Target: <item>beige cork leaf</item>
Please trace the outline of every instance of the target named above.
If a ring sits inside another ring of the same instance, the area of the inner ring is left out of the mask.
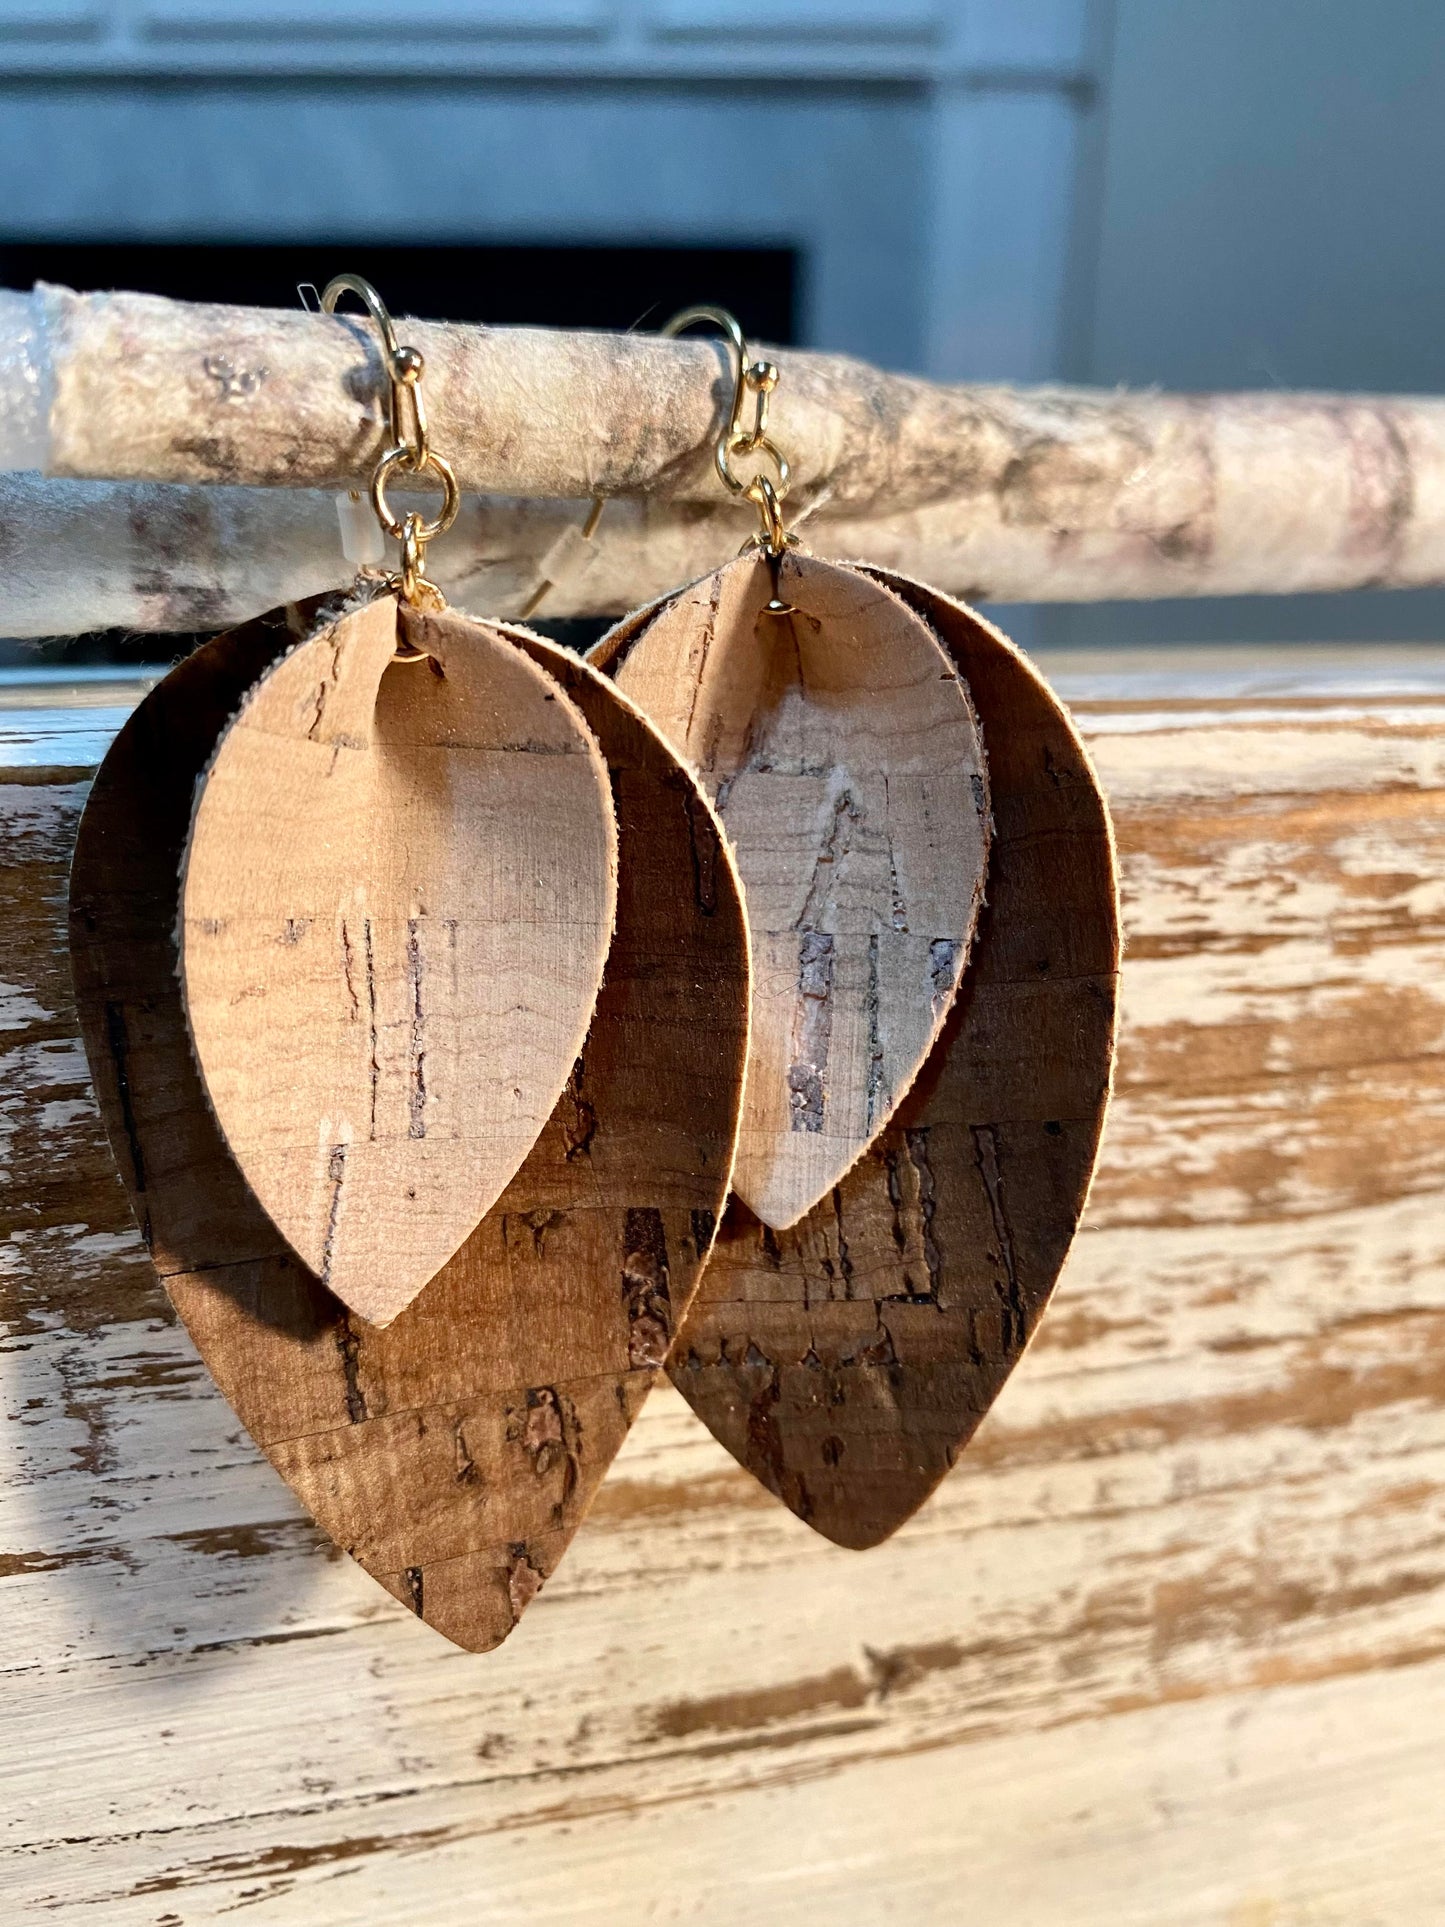
[[[882,1541],[920,1506],[957,1459],[1022,1355],[1050,1298],[1088,1196],[1112,1080],[1119,951],[1114,855],[1108,811],[1090,762],[1062,706],[1021,656],[992,627],[940,594],[888,575],[883,578],[936,628],[972,691],[987,748],[995,819],[986,904],[968,973],[937,1045],[887,1130],[829,1198],[789,1231],[773,1233],[735,1200],[668,1367],[676,1386],[721,1442],[803,1520],[840,1545],[862,1548]]]
[[[236,1163],[291,1248],[346,1305],[375,1325],[387,1325],[456,1251],[525,1159],[563,1089],[589,1026],[612,932],[616,893],[616,830],[605,765],[583,718],[555,681],[499,630],[453,612],[421,613],[384,592],[326,621],[265,671],[222,734],[198,788],[181,883],[180,966],[190,1033],[206,1090]],[[395,661],[399,642],[429,652],[422,661]]]
[[[83,1034],[105,1126],[157,1270],[184,1323],[237,1414],[326,1533],[423,1620],[461,1646],[483,1651],[502,1641],[556,1565],[655,1377],[693,1292],[727,1194],[747,1043],[748,942],[739,889],[713,812],[664,744],[606,680],[536,638],[521,644],[555,676],[598,738],[613,784],[620,837],[616,933],[589,1036],[550,1117],[518,1173],[458,1253],[385,1331],[353,1318],[289,1249],[236,1170],[204,1094],[188,1041],[176,966],[177,877],[195,782],[246,690],[316,618],[282,611],[201,647],[147,697],[120,732],[95,781],[81,825],[71,876],[71,957]]]
[[[752,1043],[734,1189],[757,1219],[776,1229],[787,1228],[827,1195],[893,1116],[939,1031],[963,972],[982,896],[989,823],[985,761],[967,689],[927,623],[888,588],[855,569],[789,553],[774,572],[764,557],[752,553],[616,627],[592,655],[645,710],[697,774],[721,815],[743,879],[754,950]]]

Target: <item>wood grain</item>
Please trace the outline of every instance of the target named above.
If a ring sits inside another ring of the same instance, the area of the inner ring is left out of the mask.
[[[323,1539],[242,1429],[174,1317],[138,1238],[93,1104],[65,964],[65,873],[89,774],[90,710],[67,740],[51,712],[4,711],[13,761],[0,786],[0,1554],[0,1911],[16,1922],[365,1927],[390,1916],[444,1926],[624,1927],[682,1916],[705,1926],[1019,1921],[1031,1927],[1421,1927],[1445,1917],[1436,1786],[1445,1689],[1445,652],[1366,650],[1123,651],[1051,664],[1112,802],[1127,933],[1117,1085],[1090,1205],[1047,1318],[954,1474],[917,1518],[861,1560],[808,1531],[725,1454],[666,1382],[651,1395],[578,1535],[517,1636],[484,1660],[453,1653]]]
[[[989,825],[987,772],[968,692],[930,627],[887,589],[856,572],[790,552],[776,567],[752,552],[609,631],[590,655],[647,712],[706,787],[721,815],[744,882],[754,953],[752,1039],[734,1188],[756,1218],[777,1230],[794,1224],[823,1199],[890,1120],[937,1036],[965,966],[983,894]]]
[[[358,605],[330,611],[247,691],[200,778],[181,873],[180,968],[188,1023],[206,1093],[241,1174],[302,1262],[355,1314],[385,1327],[456,1252],[519,1169],[561,1096],[589,1028],[612,933],[616,902],[616,830],[605,763],[581,715],[549,676],[495,628],[448,611],[409,610],[392,594],[363,591]],[[399,646],[422,660],[395,661]]]
[[[430,1625],[461,1645],[485,1650],[504,1638],[556,1564],[658,1371],[694,1285],[727,1190],[746,1043],[747,937],[737,888],[706,802],[653,733],[602,679],[535,638],[524,646],[586,714],[607,758],[622,835],[617,934],[591,1031],[553,1114],[516,1178],[453,1259],[386,1331],[358,1323],[291,1253],[242,1180],[206,1105],[189,1051],[175,970],[176,881],[194,782],[244,691],[288,649],[313,612],[276,612],[188,657],[138,708],[97,775],[71,870],[71,946],[83,1029],[104,1117],[154,1263],[195,1342],[242,1421],[328,1535]]]
[[[1111,825],[1090,762],[1064,710],[1025,660],[991,626],[934,592],[892,576],[888,584],[929,620],[973,694],[989,760],[995,825],[987,903],[965,980],[920,1078],[875,1146],[797,1227],[774,1234],[735,1198],[668,1367],[674,1384],[726,1448],[804,1521],[841,1546],[873,1547],[899,1528],[951,1469],[1021,1357],[1045,1309],[1079,1223],[1097,1155],[1112,1073],[1119,945]]]

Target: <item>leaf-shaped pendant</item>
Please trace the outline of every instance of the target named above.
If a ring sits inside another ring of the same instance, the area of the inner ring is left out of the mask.
[[[159,1274],[206,1362],[245,1425],[326,1532],[424,1620],[459,1644],[480,1651],[499,1643],[558,1560],[653,1379],[693,1290],[727,1191],[746,1048],[747,936],[736,879],[708,804],[657,737],[604,680],[539,640],[525,644],[584,712],[606,755],[616,795],[620,857],[616,934],[588,1040],[564,1092],[520,1172],[459,1253],[386,1331],[355,1322],[286,1247],[231,1160],[195,1071],[175,971],[178,874],[195,781],[246,689],[316,620],[315,606],[290,618],[284,610],[200,648],[149,695],[124,727],[99,772],[81,824],[71,881],[72,961],[85,1042],[105,1123]]]
[[[615,906],[616,832],[604,763],[583,718],[554,681],[496,628],[451,611],[427,614],[383,592],[321,622],[247,691],[198,787],[181,888],[181,972],[191,1035],[206,1090],[236,1164],[294,1251],[345,1304],[375,1325],[386,1325],[452,1256],[521,1165],[557,1102],[588,1029],[610,940]]]
[[[774,1235],[734,1201],[668,1368],[677,1387],[722,1443],[805,1522],[844,1547],[875,1545],[908,1519],[954,1463],[1021,1356],[1047,1303],[1073,1238],[1092,1176],[1111,1083],[1119,944],[1112,838],[1105,798],[1066,712],[1030,665],[989,625],[949,598],[894,576],[880,577],[933,625],[971,688],[988,754],[994,823],[986,905],[969,969],[939,1043],[885,1135],[824,1203],[792,1230]]]
[[[818,1204],[886,1125],[937,1036],[964,967],[982,895],[989,818],[984,758],[967,690],[928,624],[888,588],[858,570],[788,553],[775,565],[751,552],[680,593],[629,618],[603,638],[591,656],[639,703],[697,774],[721,814],[743,878],[754,951],[753,1035],[734,1189],[763,1224],[784,1229]]]

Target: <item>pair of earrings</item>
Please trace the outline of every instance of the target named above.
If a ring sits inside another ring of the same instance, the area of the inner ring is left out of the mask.
[[[727,329],[735,358],[733,404],[715,455],[723,482],[759,509],[760,535],[715,575],[623,620],[583,662],[524,630],[451,611],[425,575],[426,547],[456,516],[457,484],[428,439],[420,366],[368,284],[342,276],[323,300],[359,293],[381,330],[392,434],[371,481],[377,521],[401,545],[400,569],[269,615],[201,647],[148,696],[116,739],[86,806],[72,870],[72,958],[82,1025],[102,1110],[159,1275],[226,1397],[324,1530],[429,1624],[473,1650],[499,1643],[555,1566],[661,1368],[724,1444],[797,1513],[839,1544],[873,1545],[922,1503],[972,1433],[1038,1322],[1081,1211],[1108,1096],[1118,946],[1108,815],[1064,710],[1002,637],[960,605],[898,577],[807,557],[784,526],[789,469],[767,431],[775,368],[752,360],[731,316],[688,310]],[[428,476],[443,489],[436,518],[392,511],[389,487]]]

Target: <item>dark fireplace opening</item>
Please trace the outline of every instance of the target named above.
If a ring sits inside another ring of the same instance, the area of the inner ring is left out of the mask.
[[[309,282],[319,289],[337,272],[358,272],[372,281],[396,315],[481,323],[617,330],[658,328],[674,311],[700,301],[731,307],[750,336],[785,347],[796,342],[798,251],[788,247],[567,244],[385,244],[320,240],[304,243],[84,241],[50,242],[0,241],[0,286],[27,289],[40,279],[87,291],[120,288],[188,300],[279,307],[299,307],[298,284]]]

